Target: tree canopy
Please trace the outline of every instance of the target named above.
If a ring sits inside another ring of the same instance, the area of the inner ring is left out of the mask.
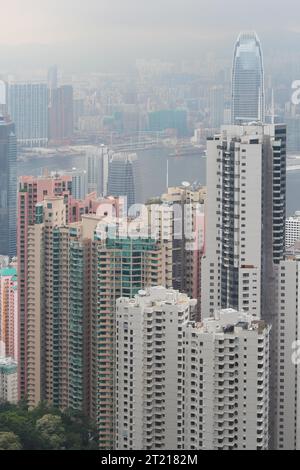
[[[23,402],[18,405],[4,404],[0,404],[0,450],[90,450],[97,449],[97,444],[96,433],[94,428],[86,417],[79,413],[69,410],[62,412],[42,402],[37,408],[29,410]]]

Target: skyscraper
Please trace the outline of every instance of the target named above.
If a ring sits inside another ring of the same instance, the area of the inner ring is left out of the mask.
[[[16,218],[17,178],[16,170],[17,160],[17,145],[14,125],[10,120],[0,117],[0,254],[12,257],[16,255]]]
[[[204,242],[204,206],[206,195],[206,187],[201,186],[195,187],[186,183],[181,186],[168,188],[168,192],[160,197],[149,200],[147,205],[150,218],[149,224],[151,228],[152,236],[156,237],[169,243],[170,249],[172,252],[172,287],[187,295],[192,298],[197,299],[197,305],[194,311],[197,319],[200,319],[201,295],[201,258],[203,254]]]
[[[300,444],[299,428],[300,422],[300,381],[299,360],[300,356],[299,352],[300,338],[299,332],[300,298],[300,247],[299,242],[289,249],[286,257],[280,262],[278,280],[278,318],[275,326],[276,348],[276,362],[275,377],[276,377],[274,417],[274,448],[277,450],[300,450]]]
[[[121,153],[114,153],[110,159],[109,164],[107,194],[114,197],[118,196],[127,198],[127,205],[128,209],[138,202],[137,196],[140,179],[139,176],[139,164],[137,154]]]
[[[232,308],[248,311],[257,318],[275,315],[274,300],[274,283],[275,267],[283,256],[285,245],[286,155],[286,128],[281,125],[258,125],[222,127],[222,133],[208,140],[207,189],[205,252],[203,260],[202,311],[204,316],[210,315],[218,308]]]
[[[242,32],[239,36],[236,43],[234,53],[232,77],[232,124],[241,124],[255,121],[264,122],[265,107],[264,80],[263,55],[260,42],[255,32]]]
[[[231,450],[235,449],[264,450],[268,449],[269,369],[269,337],[270,327],[263,321],[254,319],[248,314],[230,309],[216,312],[214,317],[201,323],[190,322],[195,302],[186,295],[164,287],[155,287],[145,291],[141,291],[132,299],[118,299],[116,318],[116,368],[115,372],[116,394],[116,450],[178,450],[182,449],[197,450]]]
[[[18,142],[21,146],[32,147],[43,147],[47,145],[48,141],[48,91],[46,83],[9,83],[8,102],[8,110],[10,115],[15,123]]]
[[[108,181],[109,161],[110,157],[112,156],[113,152],[103,145],[99,146],[101,147],[91,146],[87,149],[86,155],[85,168],[87,173],[87,177],[88,193],[96,192],[98,196],[106,196],[108,188],[107,185]]]

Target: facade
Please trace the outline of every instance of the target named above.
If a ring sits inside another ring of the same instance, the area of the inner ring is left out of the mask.
[[[275,419],[275,435],[274,448],[278,450],[300,450],[299,427],[299,401],[300,397],[299,390],[299,347],[300,343],[299,328],[300,256],[299,246],[295,246],[290,249],[288,255],[280,262],[278,281],[278,309],[279,313],[277,322],[276,335],[277,344],[276,357],[276,396]]]
[[[225,99],[224,96],[224,86],[215,86],[210,89],[209,94],[209,99],[210,121],[210,127],[213,129],[220,129],[224,122]]]
[[[204,205],[206,197],[206,187],[201,186],[194,187],[187,184],[184,186],[168,188],[168,192],[159,198],[150,200],[147,205],[149,213],[149,225],[151,229],[151,235],[156,238],[169,242],[172,253],[172,287],[180,292],[185,293],[192,298],[197,299],[197,305],[195,309],[196,320],[200,320],[201,300],[201,260],[204,248]]]
[[[88,193],[92,192],[96,192],[98,196],[106,196],[107,194],[108,175],[109,165],[109,160],[112,155],[112,153],[108,148],[104,146],[98,147],[91,147],[87,150],[86,154],[86,158],[85,169],[87,173],[88,185]]]
[[[8,107],[9,113],[16,126],[16,132],[18,144],[25,147],[45,147],[48,143],[48,91],[46,83],[9,83],[8,100]]]
[[[4,345],[4,350],[3,352],[6,357],[10,357],[17,361],[18,357],[18,298],[17,269],[12,266],[0,269],[0,340]]]
[[[16,255],[16,216],[17,209],[16,205],[17,191],[17,147],[14,122],[0,116],[0,195],[0,254],[12,257]]]
[[[158,284],[170,286],[172,281],[171,254],[164,245],[149,238],[134,239],[124,236],[113,237],[110,233],[111,214],[119,218],[122,210],[118,199],[102,199],[95,214],[84,214],[78,222],[66,223],[66,207],[64,196],[47,197],[35,206],[35,223],[28,227],[27,258],[28,279],[26,292],[27,304],[27,334],[24,339],[27,345],[26,356],[26,381],[28,402],[33,407],[43,399],[61,409],[68,408],[83,412],[95,421],[99,434],[100,449],[113,449],[114,431],[113,408],[114,402],[114,332],[116,299],[121,296],[133,296],[142,288]],[[109,236],[103,237],[103,232]]]
[[[236,43],[234,53],[232,77],[232,124],[240,124],[254,122],[264,122],[265,108],[264,77],[263,56],[260,42],[255,32],[242,32],[239,36]]]
[[[139,175],[138,158],[136,154],[120,153],[114,153],[109,161],[108,174],[107,194],[114,197],[123,197],[127,199],[127,205],[128,209],[138,202],[137,196],[140,179]]]
[[[300,239],[300,212],[296,212],[293,216],[287,218],[286,221],[285,231],[286,241],[286,247],[287,249],[295,244],[295,242],[299,241]]]
[[[185,450],[268,449],[269,340],[269,327],[262,321],[255,320],[247,314],[229,310],[217,312],[214,318],[204,320],[202,324],[189,321],[196,302],[177,291],[156,287],[141,292],[133,299],[118,298],[116,317],[116,369],[115,373],[116,389],[115,401],[116,437],[115,449],[120,450]]]
[[[205,248],[202,266],[202,312],[203,316],[213,315],[214,309],[229,308],[247,311],[258,318],[262,317],[271,321],[275,314],[275,288],[274,279],[276,268],[284,253],[285,245],[286,157],[286,135],[285,126],[277,125],[224,126],[220,135],[208,140],[207,190],[206,221]]]
[[[6,357],[0,357],[0,403],[7,402],[13,404],[17,404],[18,400],[18,395],[17,376],[18,378],[17,369],[17,363],[12,358]]]

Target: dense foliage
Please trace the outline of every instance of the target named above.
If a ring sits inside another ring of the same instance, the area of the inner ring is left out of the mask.
[[[0,450],[90,450],[97,449],[96,435],[95,431],[87,419],[80,414],[69,410],[62,412],[45,404],[40,404],[37,408],[30,410],[23,404],[16,405],[4,404],[0,404]]]

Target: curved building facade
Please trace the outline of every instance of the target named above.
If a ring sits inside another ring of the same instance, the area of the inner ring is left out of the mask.
[[[247,123],[255,121],[264,122],[264,109],[265,105],[264,86],[264,75],[263,58],[261,46],[258,36],[255,32],[241,32],[236,43],[234,53],[232,77],[232,124],[238,124]]]

